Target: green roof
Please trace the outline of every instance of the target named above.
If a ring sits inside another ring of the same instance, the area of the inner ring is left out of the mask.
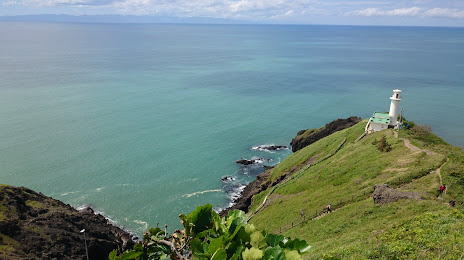
[[[387,113],[375,112],[372,117],[371,117],[369,121],[375,123],[385,124],[389,124],[390,122],[389,113]]]

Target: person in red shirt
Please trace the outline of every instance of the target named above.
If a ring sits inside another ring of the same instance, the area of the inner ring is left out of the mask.
[[[443,194],[446,189],[445,185],[443,183],[440,187],[440,194]]]

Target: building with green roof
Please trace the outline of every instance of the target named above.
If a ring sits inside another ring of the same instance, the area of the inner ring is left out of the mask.
[[[365,131],[368,133],[384,130],[389,128],[393,128],[397,129],[401,123],[397,121],[399,109],[399,104],[401,100],[401,90],[395,89],[393,93],[392,97],[390,97],[391,101],[390,110],[389,112],[374,112],[373,116],[369,120],[366,126]]]

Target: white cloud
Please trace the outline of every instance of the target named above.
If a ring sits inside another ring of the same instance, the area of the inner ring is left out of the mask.
[[[464,10],[445,8],[434,8],[427,10],[423,11],[422,12],[423,8],[415,7],[408,8],[400,8],[391,10],[387,10],[376,8],[368,8],[356,11],[349,13],[350,15],[369,16],[410,16],[431,17],[444,17],[453,18],[464,19]]]
[[[323,5],[338,6],[342,5],[343,6],[347,6],[347,5],[351,6],[370,5],[368,6],[377,5],[386,5],[394,3],[395,2],[381,1],[343,1],[341,2],[320,2],[319,4]]]
[[[414,16],[420,13],[421,8],[417,7],[412,7],[410,8],[402,8],[396,9],[389,11],[387,11],[387,15],[398,16]]]
[[[22,0],[22,5],[29,6],[38,6],[36,7],[44,6],[48,6],[67,5],[74,5],[83,4],[87,4],[92,0]]]
[[[438,21],[437,17],[445,17],[455,19],[464,19],[464,0],[406,0],[402,1],[386,0],[0,0],[0,14],[13,15],[17,13],[57,13],[78,15],[87,14],[112,14],[145,15],[177,17],[195,17],[228,18],[250,21],[271,22],[276,23],[280,22],[323,23],[342,23],[346,21],[355,24],[357,19],[363,16],[373,17],[378,16],[386,17],[385,20],[396,21],[396,17],[416,17],[416,24],[420,24],[426,21]]]
[[[286,0],[241,0],[237,1],[231,0],[176,0],[172,1],[164,0],[121,0],[110,5],[121,13],[136,14],[155,14],[164,15],[187,16],[201,16],[221,18],[241,17],[262,18],[269,18],[278,15],[291,16],[297,13],[295,10],[302,12],[317,2],[317,0],[296,0],[292,1]]]
[[[386,11],[378,8],[368,8],[350,13],[351,14],[363,16],[415,16],[419,14],[421,10],[421,8],[417,7],[411,7],[409,8],[400,8]]]
[[[434,8],[424,12],[424,16],[433,17],[444,17],[455,18],[464,19],[464,10],[453,9],[443,8]]]
[[[17,1],[6,1],[2,3],[2,6],[11,6],[19,4],[17,2]]]

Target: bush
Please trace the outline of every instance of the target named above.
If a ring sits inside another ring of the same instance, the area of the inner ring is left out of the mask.
[[[212,205],[208,204],[204,206],[198,206],[196,210],[187,215],[183,214],[179,216],[184,227],[183,231],[177,230],[171,237],[159,228],[152,228],[145,232],[143,241],[135,245],[133,250],[125,252],[118,257],[116,249],[110,253],[109,260],[136,259],[166,259],[169,255],[170,259],[211,259],[218,260],[235,259],[239,260],[266,259],[302,259],[301,254],[306,253],[311,247],[303,240],[296,239],[292,240],[281,235],[268,234],[263,231],[259,231],[251,224],[247,224],[247,217],[244,212],[237,210],[229,212],[228,216],[221,219],[217,213],[212,210]]]
[[[373,139],[375,140],[371,143],[374,145],[377,145],[377,149],[382,152],[387,152],[391,151],[392,148],[390,144],[386,141],[386,137],[385,136],[381,136],[383,137],[379,140],[381,141],[377,141],[377,139]]]
[[[403,128],[404,128],[408,130],[414,127],[415,125],[416,124],[412,121],[409,121],[405,119],[404,118],[403,116],[403,122],[402,120],[403,124],[402,122]]]

